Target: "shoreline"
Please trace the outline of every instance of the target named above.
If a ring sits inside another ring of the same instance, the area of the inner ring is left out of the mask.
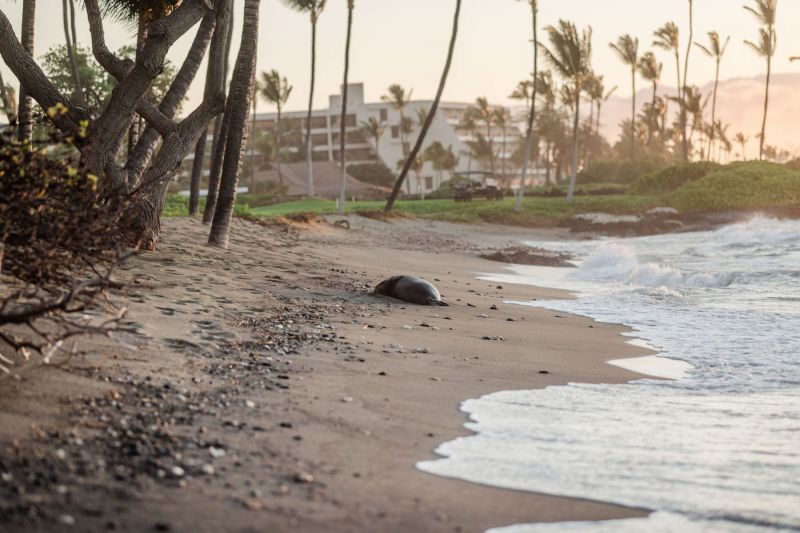
[[[117,395],[115,411],[141,412],[147,384],[171,385],[156,411],[174,414],[163,426],[178,442],[168,457],[159,457],[167,476],[124,476],[120,482],[99,471],[85,477],[60,479],[68,493],[40,496],[55,512],[27,525],[33,530],[51,530],[74,501],[89,502],[69,516],[86,531],[102,530],[108,519],[124,530],[167,524],[173,530],[246,530],[255,526],[273,531],[347,531],[377,528],[383,531],[477,531],[519,523],[609,519],[645,516],[650,512],[591,501],[500,489],[425,474],[413,465],[433,457],[437,445],[468,433],[459,406],[465,400],[501,390],[534,389],[576,381],[591,383],[625,383],[642,375],[606,364],[609,360],[651,354],[649,350],[626,343],[624,328],[503,301],[564,296],[563,291],[481,281],[474,275],[503,266],[477,257],[476,252],[542,231],[497,227],[474,227],[424,221],[378,222],[354,217],[352,231],[323,226],[275,230],[236,220],[228,253],[201,246],[203,226],[189,219],[167,220],[161,250],[135,259],[127,270],[153,289],[129,289],[131,329],[123,340],[138,350],[98,342],[98,352],[67,365],[33,369],[0,393],[0,445],[14,457],[30,454],[31,425],[58,428],[67,463],[88,447],[101,458],[126,462],[102,448],[116,415],[100,406],[74,412],[82,397]],[[435,283],[452,307],[420,308],[366,294],[381,279],[397,273],[416,273]],[[122,504],[111,495],[121,487],[134,488],[134,501]],[[209,457],[211,447],[225,449],[225,456]],[[81,436],[82,447],[70,442],[70,431]],[[93,428],[92,416],[111,419]],[[33,435],[34,450],[47,444]],[[188,407],[191,422],[179,422]],[[170,475],[174,463],[184,475]]]

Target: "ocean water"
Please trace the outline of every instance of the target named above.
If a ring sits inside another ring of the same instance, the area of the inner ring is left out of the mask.
[[[718,531],[800,531],[800,222],[757,218],[713,231],[626,239],[529,244],[574,253],[578,269],[515,267],[488,279],[570,289],[579,294],[576,300],[518,302],[632,326],[635,336],[661,351],[658,356],[684,361],[690,369],[674,380],[643,379],[624,385],[573,384],[541,390],[500,392],[462,403],[473,435],[442,444],[436,451],[443,458],[417,464],[426,472],[502,487],[590,499],[655,510],[648,518],[617,521],[512,526],[492,531],[507,533],[550,531],[646,531],[669,532]]]

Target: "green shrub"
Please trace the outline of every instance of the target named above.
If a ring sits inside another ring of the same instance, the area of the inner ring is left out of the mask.
[[[712,162],[694,162],[675,165],[641,176],[632,183],[629,192],[633,194],[663,194],[671,192],[688,183],[699,179],[714,171],[721,169],[722,165]]]
[[[622,160],[618,159],[594,161],[590,163],[588,167],[580,172],[577,178],[578,184],[591,183],[617,183],[628,184],[644,175],[661,169],[669,163],[665,159],[657,157],[644,157],[632,160]]]
[[[395,176],[389,168],[381,162],[376,162],[372,163],[354,164],[347,167],[348,174],[359,181],[370,184],[385,187],[393,187],[395,180]]]
[[[751,161],[753,162],[733,163],[679,188],[668,196],[669,204],[682,211],[755,209],[800,204],[800,173],[782,165],[766,162]]]

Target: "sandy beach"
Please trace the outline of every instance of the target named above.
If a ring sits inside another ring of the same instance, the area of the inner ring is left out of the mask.
[[[539,388],[571,382],[622,383],[640,376],[605,361],[646,354],[644,349],[624,343],[623,328],[545,310],[510,305],[504,301],[570,296],[559,291],[476,280],[476,273],[501,272],[504,265],[479,258],[481,252],[501,249],[524,238],[569,238],[560,230],[527,230],[494,226],[461,226],[410,219],[387,222],[352,217],[350,231],[324,223],[265,226],[235,219],[229,251],[205,247],[206,227],[191,219],[167,219],[159,251],[134,258],[118,276],[129,283],[115,303],[130,306],[126,321],[114,339],[82,339],[86,353],[46,367],[33,365],[4,380],[0,392],[0,471],[7,472],[0,485],[0,531],[452,531],[476,531],[518,523],[645,516],[647,511],[560,497],[496,489],[433,476],[414,469],[417,461],[430,459],[438,444],[466,433],[460,402],[499,390]],[[436,284],[451,307],[421,307],[370,295],[372,287],[387,276],[404,273],[417,274]]]

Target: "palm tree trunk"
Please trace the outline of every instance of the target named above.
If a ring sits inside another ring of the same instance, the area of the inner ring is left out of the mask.
[[[74,86],[76,101],[81,107],[85,107],[83,92],[79,75],[77,60],[76,55],[77,51],[73,48],[73,41],[70,28],[70,10],[68,0],[62,0],[63,18],[63,25],[65,36],[65,41],[68,58],[69,58],[71,74]]]
[[[715,135],[716,113],[717,94],[719,81],[720,65],[720,61],[718,57],[716,64],[715,84],[714,85],[712,101],[712,112],[711,123],[712,127],[710,133],[708,143],[708,158],[710,159],[711,150],[714,142]]]
[[[575,112],[573,130],[572,153],[572,165],[569,185],[567,199],[568,204],[572,202],[574,193],[576,179],[577,175],[578,151],[579,119],[580,121],[580,100],[581,88],[576,86],[576,91]]]
[[[234,209],[236,191],[247,135],[246,125],[250,106],[250,99],[254,97],[259,16],[259,8],[260,0],[245,0],[242,33],[242,39],[231,85],[230,95],[226,107],[226,116],[230,116],[228,138],[226,143],[222,177],[218,202],[207,244],[223,248],[227,248],[229,238],[230,224]]]
[[[649,123],[648,142],[648,146],[652,146],[653,133],[658,127],[658,119],[655,113],[655,107],[657,99],[657,81],[653,80],[653,90],[651,104],[651,115]]]
[[[682,95],[685,96],[685,89],[688,85],[688,71],[690,54],[693,43],[693,0],[689,0],[689,39],[685,55],[685,59],[683,75],[683,88]],[[689,144],[687,136],[688,118],[683,100],[681,100],[681,121],[683,145],[683,155],[684,161],[689,161]]]
[[[677,48],[675,50],[675,55],[677,72],[678,94],[678,101],[680,109],[679,120],[681,124],[684,120],[684,110],[685,108],[683,100],[684,94],[683,88],[681,84],[681,80],[680,57],[679,52]],[[675,152],[677,152],[677,146],[675,146]]]
[[[313,159],[312,118],[313,102],[315,83],[316,55],[316,15],[312,12],[312,30],[311,53],[311,72],[309,102],[307,116],[307,133],[306,137],[307,177],[308,197],[312,198],[314,194]]]
[[[765,135],[769,101],[769,92],[771,76],[771,70],[772,56],[767,56],[767,75],[765,89],[764,110],[762,122],[759,151],[759,160],[763,160],[763,156],[765,143]]]
[[[277,110],[275,140],[275,153],[274,157],[276,165],[280,185],[283,186],[283,178],[280,157],[281,132],[280,130],[282,106],[279,101],[277,104]]]
[[[353,0],[348,0],[348,16],[345,53],[344,74],[342,97],[342,110],[340,124],[340,154],[341,176],[339,198],[339,215],[344,217],[345,211],[347,176],[346,165],[346,124],[349,75],[350,50],[354,4]]]
[[[631,127],[631,133],[630,150],[631,160],[635,159],[636,131],[636,65],[635,62],[631,69],[632,79],[632,104]]]
[[[456,7],[454,17],[450,44],[447,58],[435,99],[429,111],[413,149],[406,161],[400,175],[396,181],[392,192],[385,207],[385,212],[390,212],[393,208],[400,191],[411,166],[412,162],[416,161],[427,133],[437,112],[440,101],[445,88],[447,79],[452,62],[453,55],[457,38],[460,13],[461,9],[461,0],[456,0]]]
[[[250,135],[251,136],[250,143],[250,180],[251,184],[249,194],[255,194],[255,188],[256,184],[255,181],[256,163],[255,158],[256,124],[257,102],[257,92],[254,84],[252,99],[252,117]]]
[[[189,208],[189,216],[196,216],[199,212],[199,203],[200,181],[205,155],[205,150],[207,142],[207,133],[201,136],[196,145],[195,150],[190,183]]]
[[[21,142],[30,142],[32,139],[32,129],[33,99],[29,96],[24,85],[21,82],[19,93],[18,116],[18,140]],[[21,42],[25,51],[29,56],[33,57],[34,51],[34,43],[36,0],[23,0],[23,6],[21,36]]]
[[[214,217],[219,191],[225,147],[229,125],[226,112],[216,117],[215,126],[212,143],[212,150],[209,174],[207,198],[202,221],[206,225],[211,224]],[[224,91],[227,84],[233,35],[234,19],[230,13],[233,9],[232,0],[228,0],[228,16],[224,19],[226,26],[225,45],[222,66],[223,73],[222,80]]]

